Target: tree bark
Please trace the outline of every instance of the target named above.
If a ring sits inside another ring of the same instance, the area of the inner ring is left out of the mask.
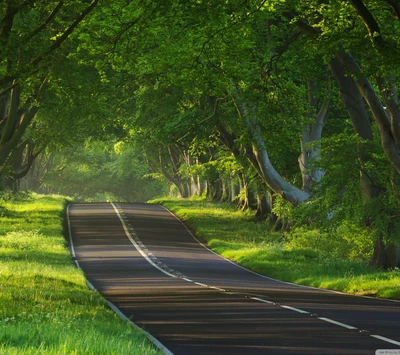
[[[324,174],[323,170],[317,169],[311,169],[311,162],[320,159],[320,145],[315,143],[321,140],[322,136],[322,131],[328,116],[329,108],[329,98],[326,96],[319,108],[318,100],[314,97],[317,90],[316,84],[311,81],[307,81],[308,93],[308,100],[312,110],[310,113],[310,118],[312,118],[313,122],[303,129],[302,136],[300,141],[301,153],[298,160],[300,169],[302,176],[303,185],[302,190],[309,193],[311,186],[321,180]]]
[[[171,146],[168,149],[168,156],[169,164],[166,163],[163,152],[159,151],[158,161],[159,167],[162,173],[166,178],[168,180],[176,186],[182,198],[186,198],[189,197],[189,193],[188,182],[184,179],[180,177],[179,172],[179,168],[180,164],[179,161],[179,157],[180,151]]]
[[[272,207],[269,199],[268,192],[264,189],[260,189],[262,188],[258,187],[257,192],[257,203],[256,218],[260,219],[261,220],[265,220],[272,212]]]
[[[336,51],[336,55],[348,75],[351,75],[361,94],[369,106],[380,133],[381,141],[384,152],[389,161],[399,174],[400,172],[400,149],[396,142],[396,132],[392,130],[392,127],[397,127],[399,123],[398,121],[391,122],[377,94],[369,81],[362,73],[360,68],[357,63],[351,55],[342,51]],[[381,85],[387,84],[387,82],[383,77],[380,80]]]
[[[394,142],[398,150],[400,151],[400,108],[396,83],[394,78],[388,78],[378,77],[377,82],[381,95],[385,103],[386,107],[386,112],[388,113]]]
[[[389,5],[391,8],[393,13],[393,17],[397,20],[400,20],[400,5],[398,1],[399,0],[386,0],[386,1]]]
[[[274,192],[295,206],[296,206],[305,201],[310,197],[309,193],[301,190],[283,179],[281,175],[277,172],[270,161],[266,146],[259,126],[256,118],[252,117],[253,118],[246,117],[246,122],[250,131],[254,143],[253,146],[253,150],[256,161],[257,161],[258,169],[261,173],[261,177]]]
[[[375,176],[376,172],[371,171],[364,167],[368,167],[373,161],[372,151],[373,139],[373,134],[372,129],[364,103],[363,99],[355,82],[350,76],[347,76],[337,58],[330,60],[329,67],[339,86],[341,100],[351,119],[355,133],[359,135],[364,141],[370,142],[370,144],[358,146],[358,154],[362,167],[360,174],[360,186],[363,199],[365,204],[373,204],[375,199],[385,192],[385,188],[380,185],[378,177]],[[397,262],[395,254],[393,254],[393,247],[385,246],[384,240],[382,232],[379,232],[377,239],[374,245],[374,250],[371,263],[375,266],[381,268],[394,267]],[[367,212],[366,219],[367,227],[374,224],[374,216]]]
[[[371,13],[362,0],[348,0],[352,5],[355,10],[367,29],[371,40],[374,46],[383,47],[384,43],[380,28],[372,13]]]

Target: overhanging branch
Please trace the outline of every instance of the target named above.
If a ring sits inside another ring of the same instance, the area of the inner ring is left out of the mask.
[[[45,52],[34,59],[31,63],[32,65],[36,65],[44,59],[46,55],[47,55],[55,50],[60,47],[63,42],[71,35],[76,28],[84,19],[88,14],[92,11],[99,1],[100,0],[93,0],[91,4],[79,15],[76,19],[64,32]]]

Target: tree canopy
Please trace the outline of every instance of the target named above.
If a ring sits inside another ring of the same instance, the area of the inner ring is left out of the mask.
[[[53,191],[65,192],[65,179],[57,175],[64,171],[77,184],[73,189],[82,197],[101,191],[117,198],[142,200],[165,193],[168,183],[183,197],[202,193],[212,198],[237,202],[238,207],[257,209],[257,215],[270,218],[280,229],[300,223],[321,228],[338,228],[345,220],[367,229],[374,241],[373,262],[379,267],[393,267],[396,262],[395,249],[399,243],[400,108],[398,99],[400,42],[400,4],[395,0],[306,1],[230,0],[223,2],[212,0],[134,1],[130,0],[54,1],[6,0],[0,7],[0,172],[9,183],[20,179],[42,160],[44,167],[40,184]],[[85,179],[92,182],[82,189]]]

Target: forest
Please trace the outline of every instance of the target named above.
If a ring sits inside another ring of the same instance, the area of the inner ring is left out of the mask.
[[[354,248],[363,248],[371,264],[379,268],[392,269],[399,266],[400,226],[400,107],[398,90],[400,74],[400,3],[396,0],[163,0],[3,0],[0,5],[0,167],[2,189],[34,191],[67,195],[77,200],[111,200],[144,202],[153,198],[171,195],[187,198],[195,196],[235,204],[236,209],[253,209],[258,220],[266,220],[275,231],[296,231],[311,235],[317,230],[333,238],[346,238]]]

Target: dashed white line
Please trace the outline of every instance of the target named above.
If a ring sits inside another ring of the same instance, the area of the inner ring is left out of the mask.
[[[194,284],[205,287],[208,287],[208,285],[202,283],[196,282],[194,282]]]
[[[209,288],[217,290],[223,292],[226,290],[218,287],[212,286],[206,286]]]
[[[377,335],[372,335],[370,336],[380,340],[390,343],[395,345],[400,346],[400,342],[396,341],[392,339]]]
[[[309,312],[304,310],[293,307],[288,306],[284,305],[281,306],[281,307],[286,309],[294,311],[300,313],[305,314],[309,314]]]
[[[319,317],[317,318],[323,321],[327,322],[340,326],[344,328],[354,330],[359,328],[357,328],[352,326],[339,322],[336,321],[328,318],[323,317]]]
[[[136,242],[132,237],[136,237],[136,233],[134,229],[128,221],[125,221],[128,217],[123,213],[121,209],[117,209],[114,203],[111,203],[123,226],[126,235],[142,256],[153,266],[165,274],[172,277],[177,278],[178,276],[174,274],[175,270],[166,270],[158,266],[161,263],[158,261],[154,262],[150,259],[157,259],[152,255],[148,255],[142,250],[147,250],[146,246],[140,241]],[[350,330],[355,330],[359,328],[324,317],[317,317],[321,320]],[[210,286],[199,282],[196,282],[180,275],[179,277],[183,280],[200,286],[218,290],[224,292],[225,290],[214,286]],[[396,341],[392,339],[377,335],[371,335],[371,337],[396,345],[400,346],[400,342]],[[286,305],[282,305],[279,307],[303,314],[311,314],[307,311]],[[251,299],[267,304],[278,305],[274,302],[256,297],[248,297]],[[215,254],[218,255],[198,241],[182,222],[181,222],[196,241],[205,248]],[[237,266],[242,267],[225,258],[224,259]],[[72,245],[72,255],[75,256],[75,253]],[[171,211],[162,206],[174,216]],[[79,265],[77,261],[76,262],[79,268]],[[272,278],[264,277],[268,279]]]
[[[114,203],[111,203],[112,206],[121,222],[126,235],[130,241],[138,251],[145,259],[146,261],[163,273],[171,277],[176,278],[177,278],[177,276],[161,268],[146,255],[141,248],[135,241],[132,237],[133,232],[132,234],[129,230],[126,224],[119,211]]]
[[[249,298],[260,302],[261,302],[269,304],[275,304],[275,303],[270,301],[255,297],[251,297]]]

